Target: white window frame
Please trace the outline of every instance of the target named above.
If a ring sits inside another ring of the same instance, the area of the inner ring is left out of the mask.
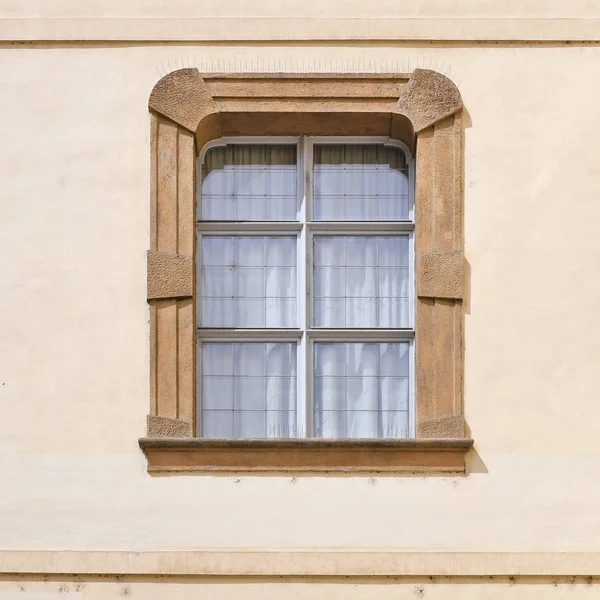
[[[200,276],[197,277],[196,311],[197,315],[197,339],[201,344],[205,342],[297,342],[297,395],[296,418],[298,438],[314,438],[314,344],[318,342],[409,342],[409,437],[414,438],[416,433],[415,402],[415,315],[416,293],[414,236],[415,226],[415,162],[409,147],[402,142],[385,136],[238,136],[224,137],[208,142],[200,151],[197,163],[196,215],[196,262],[199,275],[201,268],[201,241],[203,235],[296,235],[298,239],[297,270],[297,308],[298,328],[239,329],[235,328],[203,328],[199,325],[201,318]],[[410,290],[409,319],[410,327],[394,329],[312,328],[312,298],[313,239],[315,235],[396,235],[409,237],[409,274]],[[382,144],[402,149],[405,155],[409,173],[408,200],[408,220],[401,221],[313,221],[313,148],[315,144]],[[230,144],[276,144],[297,145],[297,221],[201,221],[202,196],[202,170],[206,154],[210,149]],[[196,435],[202,438],[202,356],[199,348],[197,358]]]

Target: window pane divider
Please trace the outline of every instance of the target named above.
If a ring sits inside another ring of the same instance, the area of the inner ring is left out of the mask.
[[[306,224],[312,233],[346,234],[350,234],[359,233],[363,235],[392,233],[413,232],[415,228],[415,223],[406,221],[402,222],[372,221],[358,221],[354,222],[342,221],[313,221]]]
[[[298,233],[302,228],[303,224],[299,222],[289,221],[282,222],[270,221],[254,221],[250,222],[246,221],[234,222],[216,222],[205,221],[196,223],[196,228],[198,233],[207,233],[216,234],[245,233],[268,234],[277,233],[281,234],[288,233]]]
[[[219,340],[220,341],[255,340],[280,341],[299,341],[303,334],[303,331],[299,329],[280,329],[276,328],[268,329],[247,329],[225,328],[205,328],[197,327],[197,338],[203,341]]]
[[[414,329],[404,329],[310,329],[306,331],[307,338],[311,341],[357,341],[361,342],[368,341],[373,342],[410,340],[414,339]]]

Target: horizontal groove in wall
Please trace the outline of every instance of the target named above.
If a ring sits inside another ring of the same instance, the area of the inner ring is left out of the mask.
[[[344,550],[320,548],[287,549],[229,549],[130,551],[78,551],[0,550],[0,574],[74,574],[208,576],[312,577],[319,576],[332,577],[347,576],[370,577],[395,576],[454,576],[458,577],[501,576],[600,576],[600,552],[489,552],[467,551],[410,551],[361,548]]]

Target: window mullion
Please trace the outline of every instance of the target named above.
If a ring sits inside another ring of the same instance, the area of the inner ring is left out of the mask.
[[[306,136],[299,140],[298,164],[297,168],[298,178],[297,184],[298,202],[298,218],[301,228],[298,234],[297,263],[297,303],[298,327],[304,332],[308,326],[307,318],[308,312],[307,290],[309,273],[307,262],[307,230],[306,223],[308,219],[307,214],[309,199],[308,170],[310,161],[308,155],[309,151]],[[296,407],[297,421],[297,437],[306,437],[310,436],[309,386],[307,384],[308,356],[307,339],[303,333],[298,345],[297,359],[298,363],[297,390],[297,403]]]

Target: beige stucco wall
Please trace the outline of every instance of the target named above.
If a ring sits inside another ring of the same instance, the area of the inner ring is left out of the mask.
[[[2,173],[0,264],[4,293],[0,296],[1,448],[0,546],[6,548],[59,548],[130,549],[219,546],[363,546],[507,550],[596,550],[600,536],[600,452],[598,441],[600,363],[599,278],[595,276],[600,255],[600,174],[595,146],[600,135],[600,50],[596,47],[445,47],[305,46],[301,47],[129,46],[115,47],[4,47],[1,52],[4,92],[0,97],[0,166]],[[468,114],[466,136],[465,240],[470,272],[466,309],[465,413],[476,445],[468,477],[149,477],[138,444],[148,406],[148,314],[145,299],[145,251],[148,246],[148,93],[161,73],[193,60],[235,65],[237,61],[312,61],[313,56],[335,61],[397,61],[449,71],[461,89]]]
[[[600,277],[600,170],[596,145],[600,135],[600,47],[592,43],[420,43],[412,41],[195,44],[105,42],[91,41],[0,44],[0,453],[0,551],[23,550],[133,551],[210,548],[382,548],[493,552],[551,552],[560,566],[560,552],[600,552],[600,448],[598,441],[600,370]],[[149,93],[156,81],[170,70],[193,65],[205,70],[387,71],[428,67],[445,73],[459,85],[467,112],[465,136],[465,250],[469,267],[466,290],[465,416],[475,442],[466,477],[220,476],[149,476],[136,439],[144,434],[148,402],[148,320],[145,255],[149,236]],[[598,595],[597,582],[546,579],[540,580],[465,580],[310,581],[255,582],[198,580],[210,598],[342,597],[357,600],[424,597],[557,598],[567,593],[583,598]],[[384,20],[405,16],[432,19],[414,24],[426,37],[447,18],[579,18],[588,29],[599,12],[592,2],[478,3],[463,1],[449,15],[439,1],[413,3],[414,10],[402,13],[389,2],[367,4],[352,16]],[[125,579],[121,581],[61,579],[5,576],[0,582],[0,598],[52,597],[57,594],[103,599],[136,592],[142,597],[191,598],[196,593],[188,580]],[[76,15],[67,12],[70,2],[2,2],[0,16],[26,23],[37,36],[50,17],[175,17],[188,20],[190,3],[143,5],[130,2],[81,3]],[[298,16],[336,20],[335,3],[300,4]],[[221,17],[246,17],[247,3],[207,6],[207,13]],[[281,4],[262,2],[257,17],[281,17]],[[494,572],[542,574],[525,558],[522,566]],[[65,570],[49,557],[28,572]],[[444,572],[457,575],[472,574],[459,559]],[[31,559],[6,558],[9,571]],[[590,574],[600,574],[600,560],[590,560]],[[498,21],[498,38],[514,30]],[[557,19],[566,39],[578,36]],[[205,22],[195,38],[210,37]],[[554,576],[576,573],[556,566]]]
[[[524,0],[509,2],[494,0],[415,0],[408,2],[381,0],[377,2],[302,0],[266,0],[259,2],[236,0],[221,3],[217,0],[176,0],[169,2],[138,0],[80,0],[76,3],[66,0],[0,0],[0,17],[3,21],[0,31],[0,40],[38,40],[139,41],[312,40],[489,40],[600,41],[600,12],[596,0]]]
[[[470,579],[456,581],[443,578],[422,581],[410,580],[377,579],[366,582],[358,580],[343,581],[337,580],[330,581],[316,580],[303,581],[284,579],[276,582],[221,579],[202,579],[198,580],[153,578],[134,579],[128,578],[44,578],[8,578],[0,582],[0,593],[3,600],[114,600],[126,598],[140,598],[144,600],[187,600],[205,596],[213,600],[228,600],[241,597],[247,600],[278,600],[291,597],[295,600],[320,600],[327,598],[350,600],[405,600],[457,598],[468,600],[521,600],[529,598],[555,600],[567,598],[581,600],[596,600],[600,591],[600,585],[596,579],[581,579],[557,578],[546,582],[533,579],[495,579],[484,582]]]

